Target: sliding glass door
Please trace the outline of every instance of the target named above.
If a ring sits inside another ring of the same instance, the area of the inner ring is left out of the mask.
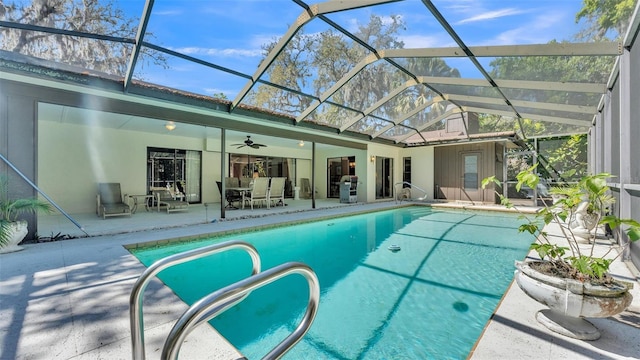
[[[327,165],[328,169],[327,176],[327,198],[340,198],[340,181],[343,175],[355,175],[355,156],[351,156],[349,157],[345,157],[327,158]]]
[[[388,158],[376,156],[376,199],[384,199],[393,197],[393,158]]]
[[[285,177],[285,197],[290,198],[294,196],[293,190],[296,177],[296,159],[290,158],[278,157],[260,156],[244,154],[231,153],[229,156],[229,175],[227,176],[238,178],[269,177]]]
[[[161,148],[153,148],[149,147],[147,150],[147,189],[149,194],[151,190],[162,188],[168,189],[174,194],[178,196],[183,196],[188,201],[192,203],[197,203],[201,201],[201,151],[196,151]]]

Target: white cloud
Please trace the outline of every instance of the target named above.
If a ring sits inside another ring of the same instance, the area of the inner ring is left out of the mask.
[[[189,47],[184,47],[182,48],[175,48],[171,50],[173,50],[187,55],[191,55],[227,57],[258,57],[262,55],[262,49],[241,49],[233,48],[221,49],[211,48]]]
[[[431,36],[419,35],[408,35],[404,36],[399,36],[399,40],[403,41],[405,45],[404,47],[408,49],[417,48],[434,48],[443,47],[454,46],[453,42],[449,37],[445,36],[445,37],[438,35]],[[448,40],[450,43],[444,43],[443,40]]]
[[[566,16],[560,13],[552,12],[544,13],[534,18],[529,22],[520,24],[520,26],[504,31],[500,33],[492,39],[488,39],[487,44],[496,45],[531,44],[543,44],[548,42],[553,39],[562,40],[558,38],[558,30],[562,25],[566,25]]]
[[[387,26],[393,24],[393,17],[389,16],[382,16],[381,19],[383,25]],[[403,15],[398,15],[399,20],[403,21]]]
[[[153,11],[153,15],[164,16],[176,16],[184,14],[182,13],[184,12],[180,9],[176,9],[172,10],[165,10]]]
[[[462,24],[482,21],[491,20],[503,17],[521,14],[525,12],[524,11],[511,8],[503,9],[491,11],[484,12],[462,20],[457,22],[457,24]]]

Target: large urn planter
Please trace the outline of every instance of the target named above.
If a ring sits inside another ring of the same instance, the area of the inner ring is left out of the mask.
[[[8,253],[18,251],[24,249],[18,245],[23,239],[24,239],[28,232],[27,223],[26,221],[17,221],[7,224],[7,232],[9,235],[9,240],[5,246],[0,247],[0,253]]]
[[[574,338],[584,340],[595,340],[600,337],[600,333],[596,327],[584,318],[601,318],[613,316],[625,310],[630,304],[633,298],[629,291],[633,284],[624,282],[616,282],[611,286],[594,285],[590,283],[576,280],[556,277],[544,274],[532,268],[528,262],[522,262],[516,261],[515,279],[520,288],[529,296],[549,308],[538,312],[535,317],[540,323],[555,332]]]

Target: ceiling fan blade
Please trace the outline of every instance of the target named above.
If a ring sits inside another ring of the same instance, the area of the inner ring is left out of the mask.
[[[253,146],[262,147],[267,147],[267,145],[261,144],[253,144]]]

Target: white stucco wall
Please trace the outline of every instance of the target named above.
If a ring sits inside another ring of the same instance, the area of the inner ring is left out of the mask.
[[[434,147],[417,147],[415,148],[402,149],[402,157],[411,157],[411,181],[412,185],[416,186],[426,191],[426,200],[434,200]],[[413,189],[411,192],[411,197],[415,199],[425,195],[417,189]],[[402,178],[402,170],[400,167],[400,178],[400,182]]]
[[[201,151],[203,147],[203,139],[144,133],[136,131],[126,131],[101,127],[88,127],[48,121],[39,121],[38,130],[38,183],[41,189],[68,213],[85,213],[95,211],[97,182],[120,182],[123,194],[146,194],[147,146]],[[219,153],[203,152],[202,157],[203,165],[202,188],[203,202],[220,201],[220,197],[214,182],[215,174],[219,173],[220,164]]]

